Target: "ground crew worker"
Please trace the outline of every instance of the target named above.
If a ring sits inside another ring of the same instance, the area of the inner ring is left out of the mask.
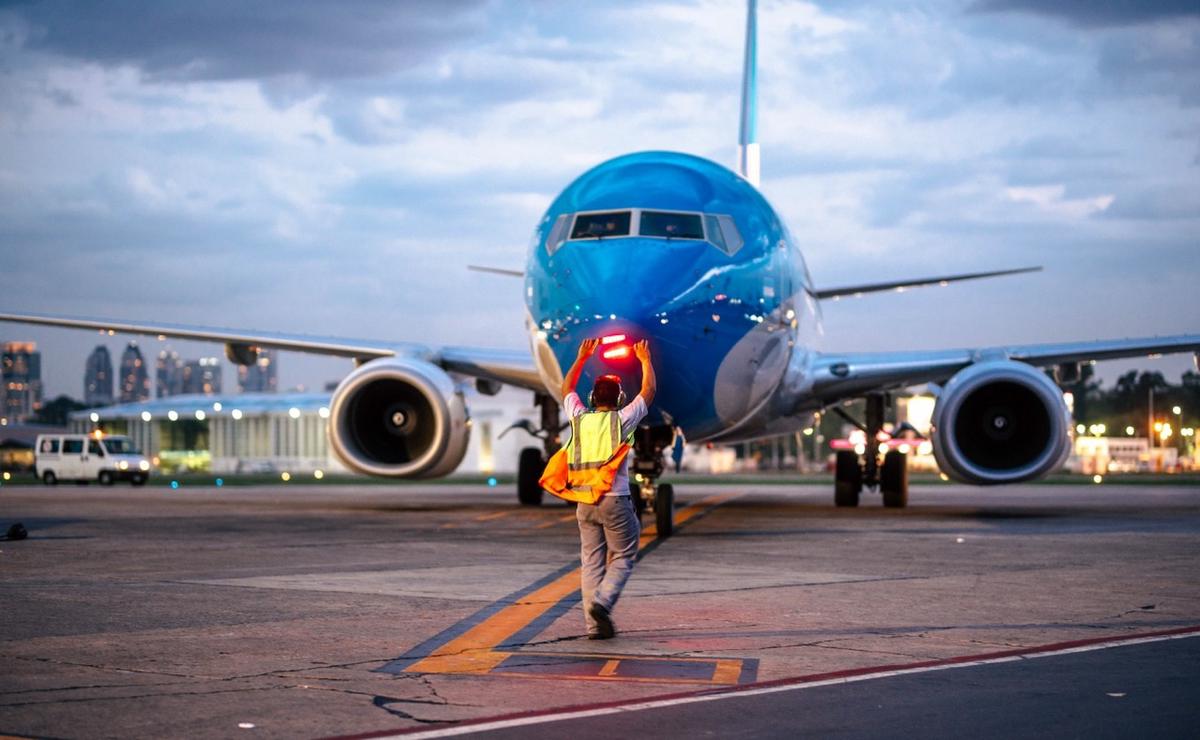
[[[611,613],[632,570],[638,550],[639,519],[630,493],[627,456],[620,465],[609,492],[594,504],[578,503],[576,516],[581,538],[581,569],[582,595],[588,639],[608,639],[616,635]],[[571,419],[574,449],[590,450],[592,456],[602,459],[623,440],[628,441],[640,422],[645,416],[657,390],[647,342],[643,340],[634,344],[634,353],[641,363],[642,381],[640,393],[626,406],[620,379],[614,375],[603,375],[595,381],[590,399],[594,411],[589,411],[575,391],[584,366],[599,344],[598,339],[586,339],[582,343],[576,360],[565,377],[562,389],[564,409]],[[618,419],[620,432],[618,440],[611,439],[610,431],[615,431]]]

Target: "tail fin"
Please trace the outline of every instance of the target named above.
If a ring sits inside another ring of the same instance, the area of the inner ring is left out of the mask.
[[[760,152],[757,137],[757,80],[756,57],[756,0],[748,0],[740,125],[738,159],[739,174],[756,187],[760,184]]]

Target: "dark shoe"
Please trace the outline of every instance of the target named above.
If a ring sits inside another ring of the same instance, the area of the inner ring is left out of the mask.
[[[589,634],[589,639],[596,639],[600,640],[613,638],[615,635],[615,628],[607,609],[598,603],[594,603],[589,606],[588,612],[597,625],[597,632],[593,634]]]

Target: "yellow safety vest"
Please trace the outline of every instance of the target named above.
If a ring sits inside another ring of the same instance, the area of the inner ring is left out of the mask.
[[[613,482],[631,448],[632,433],[628,438],[622,438],[620,417],[617,411],[587,412],[571,419],[571,439],[549,462],[540,482],[545,489],[565,500],[594,504],[612,489]]]
[[[618,411],[606,411],[604,412],[586,412],[571,419],[571,437],[567,445],[568,469],[573,472],[598,469],[609,461],[620,445],[621,441],[621,424]]]

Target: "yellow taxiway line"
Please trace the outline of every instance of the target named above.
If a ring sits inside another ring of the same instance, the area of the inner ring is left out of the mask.
[[[477,625],[439,647],[436,654],[430,655],[408,666],[404,672],[474,674],[489,673],[514,653],[494,649],[538,618],[580,587],[580,569],[576,568],[524,597],[520,602],[511,604]],[[723,494],[707,497],[675,513],[676,527],[740,494]],[[643,530],[639,539],[639,551],[656,541],[656,526],[650,525]]]

